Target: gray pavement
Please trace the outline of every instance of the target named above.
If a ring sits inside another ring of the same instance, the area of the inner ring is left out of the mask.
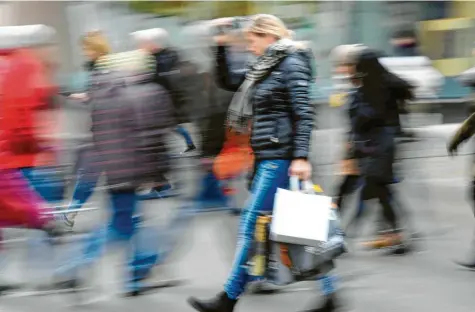
[[[458,312],[473,311],[475,304],[472,287],[475,282],[475,275],[471,272],[458,269],[451,260],[462,258],[468,253],[473,232],[473,217],[467,195],[471,172],[470,159],[471,145],[467,144],[460,152],[461,156],[451,159],[446,156],[445,145],[455,126],[444,125],[416,129],[421,141],[401,144],[400,169],[404,180],[397,188],[398,194],[411,212],[418,229],[423,233],[416,252],[400,257],[388,257],[375,252],[369,252],[358,249],[358,240],[349,240],[352,252],[339,260],[336,272],[341,278],[342,294],[353,311],[385,312],[454,311]],[[120,289],[123,271],[117,265],[121,258],[120,254],[115,253],[105,257],[95,270],[95,291],[86,294],[103,299],[87,307],[88,311],[130,311],[134,309],[142,311],[193,311],[185,304],[188,295],[208,297],[221,290],[232,260],[238,219],[223,213],[212,213],[197,216],[184,234],[185,239],[173,261],[164,268],[166,274],[187,278],[190,282],[177,288],[163,289],[156,293],[135,299],[122,299],[116,295]],[[336,181],[337,166],[343,130],[338,128],[342,121],[328,110],[319,117],[323,129],[315,131],[313,139],[312,161],[314,165],[314,181],[322,184],[330,194]],[[317,282],[307,282],[289,287],[285,293],[269,296],[245,296],[236,311],[299,311],[312,301],[320,298]],[[56,295],[41,297],[0,297],[0,312],[51,311],[65,311],[74,301],[72,295]],[[164,224],[181,202],[177,198],[144,203],[145,210],[155,224]],[[25,259],[23,248],[7,249],[9,264],[2,269],[7,278],[14,280],[31,279],[24,269]],[[95,222],[100,222],[107,214],[107,209],[102,208],[98,211],[81,215],[77,227],[89,228]],[[199,173],[194,170],[181,170],[177,176],[186,182],[187,193],[193,193]],[[98,193],[94,200],[101,207],[106,207],[104,195]],[[363,230],[363,238],[372,232],[370,219]],[[246,196],[242,180],[239,201],[241,206]],[[182,165],[193,166],[193,160],[187,160]],[[372,205],[371,210],[378,210],[377,205]]]

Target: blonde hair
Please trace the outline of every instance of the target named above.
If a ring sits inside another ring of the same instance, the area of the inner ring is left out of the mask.
[[[107,40],[101,31],[92,31],[87,33],[86,34],[86,35],[82,37],[81,43],[84,49],[87,49],[94,52],[97,56],[98,58],[106,55],[110,53],[111,50]]]
[[[292,39],[293,32],[288,29],[282,20],[277,17],[273,15],[265,14],[257,14],[252,20],[250,25],[245,31],[249,33],[255,34],[259,36],[266,35],[270,35],[275,37],[278,39]]]

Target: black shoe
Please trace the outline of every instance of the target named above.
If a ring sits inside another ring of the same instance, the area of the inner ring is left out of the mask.
[[[186,153],[191,152],[195,150],[196,150],[196,146],[193,144],[189,145],[188,145],[186,149],[183,153],[183,154]]]
[[[317,303],[315,307],[311,309],[303,311],[301,312],[334,312],[338,311],[341,307],[341,305],[334,295],[330,296],[326,296],[323,302],[324,303]]]
[[[137,297],[142,295],[142,292],[139,290],[135,290],[133,291],[129,291],[123,294],[123,297],[128,298]]]
[[[405,244],[399,244],[401,245],[394,246],[388,249],[387,255],[405,255],[413,251],[413,247],[409,245]]]
[[[233,208],[230,210],[230,214],[234,216],[240,216],[242,212],[242,210],[241,209]]]
[[[467,269],[474,270],[475,270],[475,261],[455,261],[455,263]]]
[[[191,297],[187,300],[190,305],[196,310],[200,312],[233,312],[235,304],[237,303],[237,300],[230,299],[226,293],[222,292],[214,299],[204,301]]]
[[[73,291],[78,290],[81,286],[79,279],[76,279],[72,278],[74,279],[59,280],[54,282],[52,286],[53,289],[56,290],[68,291],[67,290]]]
[[[7,294],[8,294],[13,291],[20,289],[22,287],[19,285],[7,284],[4,284],[0,285],[0,296]]]

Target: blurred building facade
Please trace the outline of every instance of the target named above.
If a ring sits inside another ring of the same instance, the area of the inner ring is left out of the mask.
[[[339,1],[298,1],[168,1],[164,2],[142,1],[117,2],[109,1],[90,2],[86,1],[6,1],[0,2],[1,25],[42,23],[51,25],[58,30],[63,72],[68,73],[79,71],[84,60],[80,50],[79,39],[84,32],[94,29],[101,29],[107,34],[115,51],[121,51],[132,48],[128,35],[131,31],[154,27],[164,27],[170,32],[173,44],[193,48],[182,32],[183,26],[192,21],[203,20],[226,16],[242,16],[260,13],[268,13],[278,15],[296,32],[297,39],[311,41],[317,62],[319,77],[324,85],[326,79],[331,76],[331,65],[328,58],[329,51],[338,44],[362,43],[384,51],[390,56],[394,52],[390,40],[393,33],[403,28],[412,27],[416,33],[420,44],[420,52],[434,60],[434,66],[446,76],[451,77],[475,65],[475,59],[472,54],[475,40],[475,1]]]

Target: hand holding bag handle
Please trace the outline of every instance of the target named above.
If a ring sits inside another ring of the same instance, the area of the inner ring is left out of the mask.
[[[305,193],[310,194],[314,194],[316,193],[314,185],[312,181],[308,180],[304,181],[300,181],[299,177],[295,176],[290,176],[290,190],[292,191]]]

